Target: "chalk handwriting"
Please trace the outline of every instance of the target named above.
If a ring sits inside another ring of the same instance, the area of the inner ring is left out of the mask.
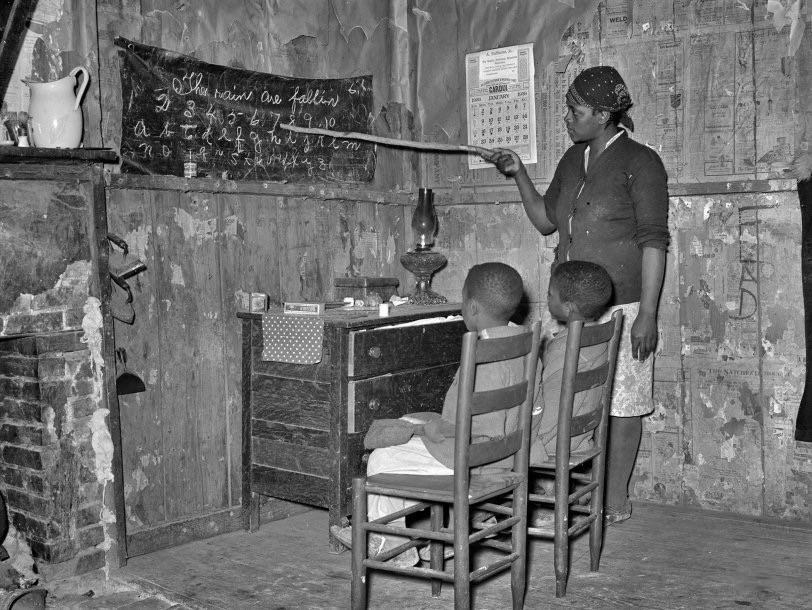
[[[339,96],[326,97],[325,91],[317,88],[313,90],[308,89],[304,93],[300,94],[298,85],[294,92],[290,97],[288,101],[292,102],[291,112],[294,116],[296,114],[298,105],[329,105],[333,107],[337,107],[339,100]]]
[[[761,270],[764,263],[760,257],[759,210],[774,207],[773,205],[756,205],[754,206],[741,206],[738,211],[739,215],[738,233],[739,253],[739,261],[741,265],[741,271],[739,279],[739,295],[738,312],[729,314],[729,318],[740,320],[751,318],[759,312],[759,294]],[[749,239],[745,239],[745,233],[750,233]]]

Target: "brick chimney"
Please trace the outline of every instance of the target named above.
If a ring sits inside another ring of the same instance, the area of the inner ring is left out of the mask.
[[[98,423],[98,412],[104,413],[100,382],[94,375],[92,356],[82,330],[69,329],[34,336],[0,337],[0,485],[6,497],[10,521],[30,546],[41,573],[61,576],[84,573],[105,566],[105,519],[103,503],[104,482],[99,479],[96,452],[93,445],[94,421]]]

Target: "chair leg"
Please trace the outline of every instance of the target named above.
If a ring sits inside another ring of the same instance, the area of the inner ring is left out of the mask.
[[[470,585],[470,547],[468,539],[470,534],[468,525],[470,516],[468,510],[468,506],[459,507],[455,505],[454,520],[454,543],[455,547],[454,564],[454,610],[469,610],[471,606]]]
[[[520,519],[512,528],[511,536],[513,550],[519,555],[511,567],[511,587],[513,606],[513,610],[521,610],[524,606],[526,587],[527,541],[527,515],[528,503],[527,499],[528,487],[527,480],[514,491],[513,498],[513,516],[519,515]]]
[[[591,493],[590,511],[592,515],[596,515],[596,519],[592,523],[590,527],[589,541],[590,551],[590,571],[598,571],[601,557],[604,531],[604,511],[603,494],[604,490],[601,484]]]
[[[352,572],[351,595],[351,609],[356,610],[367,609],[367,571],[364,565],[364,561],[367,557],[367,538],[364,526],[367,520],[367,497],[365,485],[367,481],[362,477],[355,477],[353,481],[352,547],[351,552]]]
[[[556,578],[556,597],[564,597],[566,592],[567,583],[569,568],[569,537],[567,532],[569,524],[569,508],[567,497],[568,490],[564,489],[560,492],[557,484],[556,489],[555,520],[554,539],[554,566]]]
[[[444,566],[444,544],[440,542],[432,541],[430,545],[430,566],[432,570],[442,570]],[[440,504],[432,504],[430,511],[430,521],[431,531],[438,532],[443,528],[444,514],[444,506]],[[442,586],[442,580],[438,579],[431,579],[431,587],[432,597],[439,598],[441,594]]]

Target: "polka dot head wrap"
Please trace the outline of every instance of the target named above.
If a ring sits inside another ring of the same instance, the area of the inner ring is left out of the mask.
[[[567,103],[591,107],[596,110],[623,113],[620,122],[631,131],[634,127],[631,120],[626,112],[633,104],[627,86],[616,69],[610,66],[597,66],[586,69],[576,76],[568,90],[566,96]]]

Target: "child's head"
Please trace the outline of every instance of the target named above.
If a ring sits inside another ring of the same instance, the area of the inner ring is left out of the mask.
[[[566,261],[556,266],[551,276],[548,295],[548,305],[551,315],[556,319],[562,321],[572,319],[595,320],[604,312],[612,294],[612,282],[606,270],[600,265],[584,261]]]
[[[521,277],[517,271],[508,265],[496,261],[474,265],[469,271],[462,288],[462,313],[468,330],[480,330],[496,326],[505,326],[515,312],[523,295],[523,285]]]

